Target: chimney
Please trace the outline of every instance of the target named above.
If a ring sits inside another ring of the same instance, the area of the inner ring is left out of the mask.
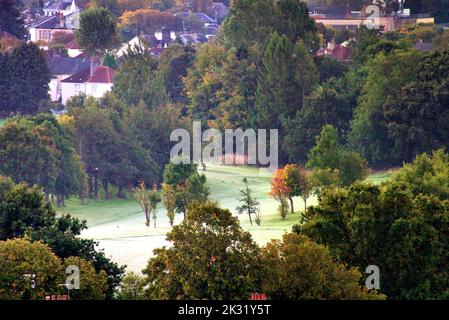
[[[99,66],[99,59],[96,57],[91,57],[90,62],[90,75],[91,77]]]
[[[60,26],[61,28],[65,28],[65,24],[63,11],[62,13],[61,11],[59,16],[60,18]]]
[[[330,50],[332,52],[335,48],[335,44],[334,39],[332,39],[328,42],[327,49]]]

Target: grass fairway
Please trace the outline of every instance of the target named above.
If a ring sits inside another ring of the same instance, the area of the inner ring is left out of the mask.
[[[2,127],[6,121],[6,119],[0,118],[0,127]]]
[[[171,229],[163,206],[159,205],[157,211],[157,227],[153,228],[153,219],[149,228],[145,226],[143,213],[138,204],[132,199],[114,199],[107,201],[88,200],[82,206],[78,199],[70,199],[60,212],[69,213],[76,217],[87,220],[88,228],[81,236],[99,241],[100,247],[104,249],[107,256],[120,264],[126,264],[129,271],[140,272],[145,266],[154,249],[168,244],[165,240],[165,234]],[[207,177],[207,184],[210,190],[210,197],[214,200],[218,201],[221,206],[230,210],[237,215],[235,209],[239,204],[239,191],[243,186],[243,177],[247,178],[254,195],[260,203],[262,218],[261,226],[255,225],[251,226],[246,215],[239,216],[243,228],[251,233],[254,239],[259,245],[263,245],[272,239],[280,239],[285,232],[289,232],[294,224],[299,223],[300,213],[289,214],[286,220],[282,220],[276,211],[279,204],[268,196],[270,185],[270,173],[256,168],[237,166],[220,166],[208,165],[205,173]],[[390,172],[383,172],[369,176],[368,180],[376,183],[380,183],[388,179],[391,174]],[[294,198],[295,211],[302,211],[304,205],[300,198]],[[315,205],[317,199],[313,198],[308,200],[308,205]],[[177,224],[182,221],[182,215],[177,215],[175,222]]]
[[[153,220],[150,227],[145,226],[143,212],[133,199],[113,199],[108,201],[87,200],[82,206],[78,199],[70,199],[59,213],[69,213],[74,216],[86,220],[89,228],[83,232],[82,237],[91,238],[100,242],[100,247],[104,249],[107,256],[120,264],[126,264],[129,271],[141,271],[152,254],[152,250],[167,244],[165,240],[165,235],[170,229],[165,209],[160,205],[157,210],[157,227],[153,228]],[[247,178],[255,196],[261,203],[262,223],[260,227],[256,225],[251,226],[246,215],[239,216],[243,228],[251,232],[256,242],[262,245],[273,239],[278,239],[286,232],[290,231],[292,226],[299,221],[299,214],[289,215],[287,219],[283,220],[276,214],[277,202],[268,197],[270,173],[259,169],[246,167],[218,166],[208,165],[205,172],[212,199],[218,201],[221,206],[230,210],[236,215],[235,209],[238,205],[239,191],[243,186],[243,177]],[[301,210],[304,204],[298,197],[295,201],[296,210]],[[177,215],[175,223],[180,223],[183,215]],[[311,199],[310,204],[315,203]]]

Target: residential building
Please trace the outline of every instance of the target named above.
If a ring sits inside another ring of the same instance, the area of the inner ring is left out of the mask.
[[[50,56],[48,54],[46,58],[48,68],[51,75],[51,79],[49,85],[49,94],[52,101],[62,101],[62,92],[61,81],[79,72],[90,68],[90,60],[87,58],[78,58],[62,57],[54,54]]]
[[[82,93],[97,98],[101,98],[104,94],[112,89],[114,76],[114,70],[107,66],[98,66],[98,67],[91,63],[91,67],[81,71],[61,81],[61,103],[66,104],[67,100],[76,95]]]
[[[412,15],[409,9],[403,9],[402,11],[389,14],[380,14],[376,22],[373,17],[360,11],[349,11],[347,7],[343,6],[335,6],[333,7],[313,7],[310,13],[311,18],[314,19],[317,24],[322,24],[327,27],[336,30],[350,30],[355,32],[360,26],[364,25],[369,26],[374,22],[385,32],[394,31],[406,24],[431,23],[435,23],[435,19],[428,15],[423,14],[419,15]]]
[[[79,19],[81,11],[76,5],[74,0],[73,0],[69,7],[64,7],[64,2],[57,3],[50,7],[55,9],[47,10],[45,15],[37,19],[28,29],[30,37],[30,40],[34,42],[39,41],[51,42],[55,33],[60,32],[70,33],[74,34],[77,29],[79,29]]]

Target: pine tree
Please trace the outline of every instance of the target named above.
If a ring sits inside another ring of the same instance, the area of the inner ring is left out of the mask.
[[[258,77],[258,81],[253,122],[254,126],[258,128],[280,129],[280,135],[281,141],[285,135],[282,125],[283,119],[290,119],[294,118],[297,112],[302,109],[304,97],[308,94],[316,81],[317,75],[312,59],[300,40],[294,45],[286,36],[273,33],[264,52],[262,59],[262,65]]]
[[[243,180],[245,187],[239,191],[242,197],[242,198],[238,200],[242,203],[242,206],[236,208],[238,214],[247,213],[249,218],[250,223],[252,226],[252,217],[254,214],[256,224],[260,226],[261,220],[259,207],[259,203],[252,195],[252,190],[248,186],[248,181],[245,177]]]
[[[8,60],[10,76],[11,81],[8,89],[6,93],[9,98],[9,106],[5,107],[11,111],[24,114],[35,114],[38,110],[49,98],[48,93],[49,89],[50,75],[46,62],[38,46],[32,43],[24,43],[15,49]]]
[[[26,35],[26,31],[24,27],[22,17],[21,19],[20,13],[18,9],[18,5],[22,2],[21,1],[9,0],[2,0],[0,3],[0,31],[5,31],[16,37],[20,39],[24,39]]]

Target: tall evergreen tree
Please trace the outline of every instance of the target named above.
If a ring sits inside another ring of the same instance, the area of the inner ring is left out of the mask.
[[[24,39],[26,35],[26,31],[24,27],[23,22],[18,7],[21,3],[21,1],[11,0],[2,0],[0,3],[0,31],[5,31],[15,36],[20,39]]]
[[[294,118],[297,112],[302,108],[305,96],[308,94],[316,81],[317,74],[312,59],[301,41],[294,44],[285,36],[276,33],[272,34],[262,57],[262,66],[259,72],[255,106],[255,112],[253,121],[256,128],[273,128],[280,129],[280,137],[282,138],[284,133],[282,129],[282,119],[289,119]]]
[[[49,89],[50,75],[46,62],[38,46],[32,43],[24,43],[16,48],[9,57],[6,58],[6,64],[9,68],[9,78],[10,80],[8,88],[4,93],[9,97],[4,100],[9,104],[4,106],[3,97],[0,97],[0,110],[4,113],[9,112],[27,114],[35,114],[41,106],[45,105],[49,98],[48,93]]]

